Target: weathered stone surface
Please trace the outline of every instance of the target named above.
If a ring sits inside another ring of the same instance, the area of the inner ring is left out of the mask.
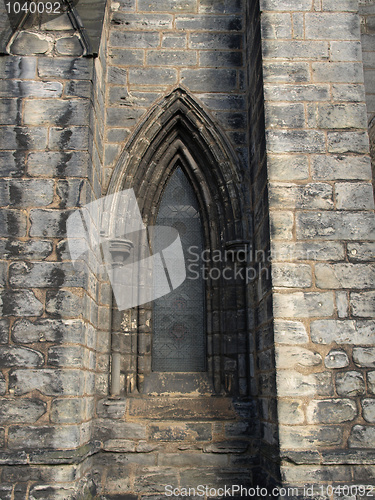
[[[321,155],[312,157],[312,174],[315,179],[324,180],[367,180],[371,179],[371,165],[368,157],[363,157],[331,156]]]
[[[365,392],[365,382],[361,373],[353,371],[347,371],[349,372],[340,373],[336,374],[335,381],[336,379],[336,387],[337,393],[341,396],[354,396],[363,395]]]
[[[274,263],[272,267],[272,282],[275,287],[286,287],[305,288],[309,288],[312,284],[312,272],[310,266],[304,264]]]
[[[356,320],[316,320],[311,323],[311,338],[313,342],[325,344],[329,344],[335,342],[338,344],[351,344],[374,345],[375,341],[375,322]]]
[[[276,361],[278,369],[283,368],[292,368],[299,365],[306,367],[319,366],[322,362],[322,358],[320,354],[307,349],[301,347],[283,346],[279,346],[275,348],[276,357]]]
[[[82,367],[87,367],[88,357],[88,353],[85,353],[84,347],[72,346],[56,346],[48,348],[48,353],[47,364],[52,366],[67,367],[75,367],[77,368]]]
[[[198,69],[185,69],[181,70],[181,82],[193,91],[207,92],[208,91],[224,92],[233,90],[236,86],[237,78],[237,72],[232,69],[223,69],[202,68]]]
[[[76,36],[69,37],[64,37],[57,40],[55,46],[58,53],[62,55],[66,55],[79,56],[83,54],[83,47],[78,37]]]
[[[327,240],[367,240],[375,237],[375,227],[372,213],[336,213],[327,211],[317,215],[303,212],[297,214],[296,219],[296,231],[298,239],[304,239],[323,238]]]
[[[308,342],[308,335],[305,327],[302,322],[295,321],[291,321],[276,319],[274,322],[274,328],[275,342],[283,344],[303,344]]]
[[[355,402],[348,399],[330,399],[328,400],[314,400],[309,403],[306,411],[308,423],[321,423],[330,424],[346,422],[354,420],[358,413],[357,407]]]
[[[48,41],[40,37],[33,33],[23,32],[21,31],[16,37],[11,46],[10,50],[12,54],[19,55],[23,55],[44,54],[48,51],[50,47]]]
[[[177,424],[172,422],[167,424],[150,425],[149,430],[149,436],[151,440],[158,441],[172,442],[175,441],[210,441],[212,438],[212,429],[210,423],[179,423]]]
[[[15,260],[20,259],[27,259],[42,260],[48,257],[52,253],[53,247],[52,242],[45,240],[32,240],[22,241],[9,238],[5,240],[0,240],[0,251],[4,258]]]
[[[61,78],[69,80],[69,79],[86,80],[90,79],[92,75],[92,66],[93,60],[90,58],[75,58],[77,59],[58,57],[60,58],[39,58],[38,63],[38,74],[40,78]]]
[[[370,210],[374,208],[374,197],[372,184],[363,182],[359,183],[354,183],[336,183],[335,187],[336,195],[336,205],[338,209],[347,210]]]
[[[24,319],[22,319],[15,322],[12,329],[12,340],[17,343],[51,342],[58,343],[62,342],[77,343],[84,344],[85,335],[84,326],[82,320],[68,320],[46,319],[41,319],[34,322]]]
[[[329,316],[333,314],[334,307],[333,300],[333,295],[330,293],[304,292],[296,292],[287,294],[274,293],[274,312],[276,317],[293,317],[297,318],[323,316]]]
[[[353,360],[356,365],[360,367],[367,367],[374,368],[375,366],[375,348],[367,347],[357,347],[353,348]]]
[[[363,399],[362,398],[361,403],[363,414],[364,419],[369,423],[375,423],[375,400],[374,398],[372,399]]]
[[[316,283],[319,288],[340,289],[360,289],[373,288],[375,281],[375,266],[362,264],[324,264],[320,263],[315,266]]]
[[[350,293],[350,303],[351,309],[353,316],[358,317],[367,317],[372,318],[374,314],[375,308],[375,291],[370,291],[368,292],[354,293]]]
[[[316,242],[311,241],[307,242],[275,242],[271,243],[272,260],[275,261],[307,260],[320,261],[336,261],[343,260],[345,256],[345,251],[343,243],[339,242]]]
[[[138,423],[118,421],[119,420],[111,421],[104,419],[98,419],[95,424],[96,428],[95,434],[97,439],[105,441],[109,439],[146,439],[146,426]]]
[[[344,368],[348,366],[349,366],[349,359],[347,354],[344,350],[334,349],[329,352],[325,358],[325,366],[328,368],[333,369]]]
[[[282,424],[288,424],[292,422],[295,424],[302,424],[305,420],[304,410],[300,401],[296,401],[278,400],[277,405],[279,422]]]
[[[366,426],[360,425],[355,425],[353,428],[350,436],[348,442],[350,448],[374,448],[375,444],[375,427]]]
[[[43,125],[47,124],[60,126],[60,127],[72,125],[85,125],[88,120],[88,101],[81,99],[69,99],[65,100],[53,99],[44,99],[43,101],[36,99],[31,100],[26,100],[24,106],[24,123],[28,125]]]
[[[305,375],[291,370],[280,370],[277,374],[278,395],[281,397],[317,396],[315,395],[328,396],[333,395],[333,387],[331,373],[327,372],[321,372],[313,374],[309,374]]]
[[[85,418],[85,411],[84,400],[81,398],[62,398],[53,400],[51,405],[50,420],[51,422],[60,424],[71,423],[75,423],[82,422]]]
[[[19,395],[26,394],[36,389],[48,396],[56,396],[62,393],[66,396],[82,395],[85,389],[84,384],[84,373],[78,370],[41,369],[36,370],[24,369],[14,369],[10,375],[10,388],[14,389],[14,394]]]
[[[44,402],[35,398],[31,399],[21,398],[23,399],[5,398],[1,398],[0,403],[0,424],[29,423],[33,423],[46,413],[47,406]]]
[[[5,367],[11,367],[15,366],[22,367],[36,367],[40,366],[44,364],[44,358],[41,353],[31,349],[22,347],[8,346],[0,346],[0,366]]]
[[[348,257],[351,262],[360,262],[364,261],[369,262],[374,261],[375,249],[375,244],[371,242],[354,242],[352,243],[348,242]]]
[[[69,287],[76,287],[85,286],[87,279],[86,273],[81,263],[77,263],[77,267],[73,268],[72,264],[68,263],[57,263],[53,262],[33,263],[20,262],[11,264],[9,270],[9,284],[14,287],[31,287],[35,288],[40,287],[52,287],[56,288],[64,286]]]
[[[78,426],[66,426],[62,427],[50,426],[12,426],[9,428],[8,445],[10,449],[31,449],[52,448],[59,449],[64,448],[66,449],[73,448],[80,444],[80,435]]]
[[[4,316],[40,316],[43,311],[43,305],[35,296],[31,290],[10,290],[8,289],[1,292],[2,312]]]
[[[56,315],[59,317],[68,317],[75,318],[77,310],[81,312],[84,308],[84,298],[68,290],[60,290],[56,291],[48,291],[46,298],[46,312],[52,315]]]
[[[280,425],[280,438],[281,446],[285,449],[303,449],[310,450],[319,449],[320,447],[335,446],[341,446],[343,439],[343,434],[342,429],[336,426],[324,426],[320,427],[316,426],[288,426]]]

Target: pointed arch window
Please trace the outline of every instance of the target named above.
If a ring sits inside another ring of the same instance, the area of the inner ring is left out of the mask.
[[[206,370],[205,291],[204,282],[200,267],[200,257],[204,248],[203,230],[198,201],[191,184],[179,165],[170,177],[162,195],[156,220],[157,226],[167,226],[174,227],[179,233],[184,252],[187,277],[182,285],[167,295],[154,301],[153,322],[152,365],[152,371],[169,372],[201,372]]]

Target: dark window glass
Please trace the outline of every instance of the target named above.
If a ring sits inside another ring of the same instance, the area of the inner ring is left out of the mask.
[[[205,295],[204,282],[200,268],[201,264],[200,256],[203,250],[203,231],[198,202],[192,187],[181,168],[177,168],[168,182],[163,194],[156,221],[156,226],[172,226],[178,230],[184,251],[187,275],[184,283],[167,295],[154,301],[153,322],[153,338],[152,367],[153,371],[172,372],[193,372],[206,371],[205,362],[206,358],[205,349]]]

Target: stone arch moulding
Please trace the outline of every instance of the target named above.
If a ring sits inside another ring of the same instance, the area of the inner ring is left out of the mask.
[[[235,267],[238,263],[238,252],[247,248],[248,235],[246,231],[245,212],[242,194],[240,165],[228,140],[200,104],[184,89],[179,87],[155,104],[127,142],[111,178],[107,194],[110,195],[125,189],[134,189],[145,225],[154,225],[164,187],[177,166],[181,167],[188,178],[196,194],[200,206],[206,248],[212,252],[217,251],[224,257],[215,263],[215,267]],[[246,321],[246,283],[234,280],[224,281],[220,272],[220,279],[208,279],[206,287],[207,373],[173,377],[167,377],[151,372],[152,303],[123,312],[123,316],[112,329],[112,345],[120,351],[123,393],[167,393],[171,392],[247,395],[249,383],[248,357],[248,335]],[[115,223],[117,206],[106,207],[103,228],[111,228]],[[174,380],[173,388],[166,385],[165,378]],[[128,342],[124,342],[123,337],[128,336]],[[232,260],[227,261],[228,254]]]

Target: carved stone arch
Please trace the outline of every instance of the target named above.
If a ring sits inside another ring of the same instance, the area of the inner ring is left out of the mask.
[[[242,200],[240,164],[228,140],[201,105],[185,89],[177,88],[154,106],[138,126],[126,144],[112,176],[107,194],[113,194],[124,189],[134,189],[145,225],[154,225],[157,211],[164,188],[177,165],[181,167],[194,189],[200,206],[207,248],[221,251],[223,256],[229,248],[233,254],[241,245],[246,251],[245,240],[244,204]],[[202,377],[189,377],[191,391],[212,392],[246,393],[248,382],[247,370],[239,367],[239,358],[245,359],[247,354],[245,283],[225,282],[220,278],[217,283],[208,278],[206,290],[208,371],[206,379],[202,382]],[[152,331],[152,305],[148,304],[126,312],[121,322],[122,326],[131,336],[131,352],[123,353],[128,362],[123,366],[128,392],[138,391],[157,392],[158,388],[148,389],[151,370],[150,339],[145,339]],[[223,261],[216,265],[223,267],[235,265],[235,256],[230,263]],[[111,207],[112,223],[115,219],[116,207]],[[232,343],[242,347],[232,350],[226,345]]]

